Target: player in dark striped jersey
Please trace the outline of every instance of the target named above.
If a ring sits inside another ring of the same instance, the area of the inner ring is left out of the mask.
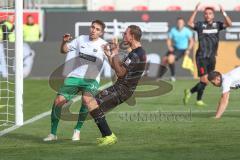
[[[141,45],[141,38],[142,32],[139,26],[134,25],[130,25],[126,30],[123,35],[123,41],[131,47],[131,51],[123,61],[120,60],[119,55],[119,51],[118,47],[110,47],[107,45],[104,46],[104,51],[108,59],[118,78],[114,85],[108,88],[103,90],[92,99],[89,96],[89,101],[86,101],[86,105],[87,105],[91,115],[94,119],[103,137],[97,139],[99,146],[109,145],[113,144],[117,142],[117,138],[111,131],[105,118],[104,112],[115,107],[129,99],[132,96],[145,69],[146,61],[146,54],[144,50]],[[113,42],[113,46],[117,46],[117,44]]]
[[[191,28],[197,32],[198,36],[199,48],[197,49],[196,58],[196,62],[198,71],[198,75],[200,78],[200,82],[199,82],[191,89],[186,89],[184,92],[184,104],[187,104],[190,98],[193,93],[197,92],[197,100],[196,104],[200,106],[204,106],[205,104],[202,100],[202,96],[205,88],[208,82],[207,75],[212,71],[214,71],[216,62],[216,58],[219,40],[219,32],[227,27],[231,26],[231,20],[224,10],[222,6],[220,4],[219,7],[221,12],[224,17],[224,22],[214,20],[214,9],[210,7],[206,7],[204,10],[204,21],[200,21],[194,22],[196,16],[199,9],[200,3],[198,3],[193,13],[189,19],[188,24]]]

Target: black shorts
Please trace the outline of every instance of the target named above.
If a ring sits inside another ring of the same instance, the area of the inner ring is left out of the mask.
[[[205,75],[215,70],[216,60],[216,58],[214,57],[209,58],[205,58],[198,56],[196,56],[196,61],[198,72],[198,76],[200,77]]]
[[[131,97],[133,93],[126,87],[124,86],[122,86],[115,84],[114,85],[99,92],[95,97],[96,100],[101,109],[105,112],[106,112],[114,108],[125,101]]]
[[[176,61],[183,57],[186,50],[181,50],[175,49],[174,52],[169,52],[169,50],[166,54],[166,56],[169,56],[171,54],[175,55],[175,59]]]

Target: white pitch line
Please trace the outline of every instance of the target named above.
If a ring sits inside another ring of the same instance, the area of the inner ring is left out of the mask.
[[[15,125],[0,132],[0,136],[2,136],[21,127],[28,124],[32,123],[40,119],[49,115],[50,115],[51,111],[52,110],[45,112],[33,117],[33,118],[30,119],[25,121],[23,125],[21,126],[19,126]]]
[[[33,117],[33,118],[30,119],[25,121],[23,125],[26,125],[34,122],[38,120],[51,114],[51,110],[50,110],[46,112],[45,112]]]
[[[17,126],[15,125],[9,128],[5,129],[2,131],[0,131],[0,137],[19,128],[25,125],[32,123],[45,117],[51,114],[51,110],[48,111],[43,113],[42,113],[33,117],[33,118],[26,120],[22,126]],[[113,83],[110,82],[105,84],[99,88],[101,90],[107,87]]]

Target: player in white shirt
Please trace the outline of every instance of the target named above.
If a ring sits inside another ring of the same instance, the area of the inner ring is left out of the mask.
[[[228,104],[230,92],[231,89],[236,89],[240,88],[240,67],[238,67],[225,74],[221,74],[220,72],[215,71],[211,72],[208,76],[208,79],[214,86],[223,88],[222,89],[222,94],[218,105],[216,114],[215,118],[221,118],[222,115],[226,109]]]
[[[57,140],[56,134],[59,121],[61,113],[62,106],[74,97],[82,90],[82,105],[79,112],[79,116],[77,124],[74,129],[74,133],[72,139],[73,141],[80,140],[80,129],[82,125],[88,114],[87,106],[84,105],[89,99],[95,95],[99,87],[100,75],[103,68],[103,63],[106,58],[103,50],[102,46],[108,43],[100,37],[104,34],[105,25],[101,20],[96,20],[92,22],[90,28],[89,35],[82,35],[72,40],[70,34],[65,34],[61,46],[61,53],[66,54],[75,52],[74,61],[70,62],[74,62],[73,66],[67,75],[63,85],[59,90],[56,98],[52,107],[51,122],[51,132],[43,141],[48,141]]]

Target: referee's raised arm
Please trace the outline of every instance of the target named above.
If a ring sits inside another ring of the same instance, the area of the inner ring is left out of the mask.
[[[60,50],[60,51],[62,54],[66,54],[69,50],[68,45],[67,47],[67,42],[69,42],[72,38],[70,34],[64,34],[61,45]]]
[[[200,2],[196,5],[195,9],[189,19],[187,24],[188,24],[189,27],[194,28],[194,24],[195,18],[197,14],[200,4]]]

